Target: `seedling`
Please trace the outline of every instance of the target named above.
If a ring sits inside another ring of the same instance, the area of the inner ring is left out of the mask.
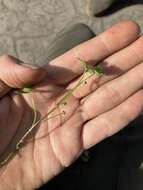
[[[56,104],[54,108],[53,108],[46,114],[41,118],[38,120],[37,116],[36,105],[34,95],[32,92],[33,90],[32,86],[27,86],[22,89],[16,90],[15,89],[15,93],[19,94],[19,95],[23,93],[27,93],[31,94],[31,98],[33,113],[33,121],[31,126],[27,131],[21,138],[17,143],[14,149],[7,157],[7,158],[0,162],[0,166],[2,166],[7,163],[22,146],[26,140],[26,139],[40,122],[51,119],[51,118],[56,117],[60,115],[65,115],[66,113],[64,110],[63,112],[53,116],[49,116],[62,105],[67,105],[68,101],[68,100],[73,94],[73,93],[80,85],[85,84],[86,84],[88,79],[94,75],[100,76],[103,74],[103,70],[101,66],[100,65],[94,66],[93,66],[89,64],[85,61],[81,59],[78,58],[78,59],[84,70],[82,75],[80,79],[73,89],[68,90],[65,94],[63,98],[57,103]],[[88,76],[86,78],[85,76],[88,72]]]

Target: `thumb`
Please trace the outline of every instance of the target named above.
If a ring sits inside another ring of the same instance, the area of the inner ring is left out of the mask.
[[[39,81],[43,79],[46,74],[46,71],[42,68],[26,64],[25,64],[21,61],[14,57],[7,55],[3,55],[5,56],[0,57],[0,80],[4,82],[8,87],[17,88],[23,88],[24,86],[38,83]]]

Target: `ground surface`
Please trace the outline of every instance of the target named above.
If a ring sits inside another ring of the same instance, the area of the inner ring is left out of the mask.
[[[90,26],[97,33],[99,33],[114,23],[120,20],[127,19],[132,19],[137,21],[140,25],[143,32],[143,4],[136,4],[114,11],[110,14],[94,18],[86,16],[84,9],[85,4],[85,0],[22,0],[0,0],[0,55],[7,53],[18,57],[24,61],[28,63],[37,64],[41,64],[45,63],[46,58],[47,54],[47,49],[50,45],[51,42],[55,37],[65,26],[80,22],[85,23]]]

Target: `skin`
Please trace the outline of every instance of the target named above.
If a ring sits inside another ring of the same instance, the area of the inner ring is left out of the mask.
[[[143,43],[143,38],[139,36],[139,26],[135,23],[131,21],[124,21],[117,24],[98,36],[76,47],[47,64],[42,68],[31,68],[25,65],[18,65],[16,59],[10,56],[2,56],[0,59],[0,112],[0,155],[1,161],[12,151],[19,139],[31,125],[33,118],[31,99],[33,93],[37,112],[39,118],[43,116],[54,107],[56,102],[62,98],[67,89],[73,88],[80,78],[83,69],[77,58],[77,56],[94,65],[100,63],[104,70],[104,75],[101,77],[94,76],[89,79],[86,84],[79,87],[70,98],[67,105],[60,106],[52,115],[60,114],[63,110],[67,113],[41,122],[27,139],[24,146],[18,151],[8,163],[0,168],[0,184],[1,190],[31,190],[36,188],[47,182],[57,175],[77,159],[84,150],[89,148],[106,138],[114,134],[126,126],[142,112],[143,106],[143,62],[143,51],[142,47]],[[16,94],[13,88],[21,88],[28,84],[34,84],[34,86],[32,94]]]

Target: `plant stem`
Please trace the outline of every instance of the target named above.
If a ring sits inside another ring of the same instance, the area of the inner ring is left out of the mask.
[[[102,68],[99,66],[94,67],[94,66],[89,65],[84,61],[80,59],[79,60],[82,65],[83,65],[84,69],[84,71],[80,79],[73,89],[71,89],[67,92],[65,94],[63,98],[57,103],[56,102],[56,106],[50,110],[50,111],[37,121],[37,114],[35,100],[34,95],[32,92],[32,88],[31,86],[23,88],[22,90],[17,90],[16,93],[18,94],[25,93],[29,93],[31,94],[31,98],[33,113],[34,116],[33,121],[31,126],[27,131],[21,138],[16,145],[15,150],[10,153],[4,161],[0,162],[0,166],[4,165],[5,164],[14,156],[15,152],[19,150],[21,147],[21,146],[27,137],[40,122],[45,121],[54,117],[57,117],[58,115],[65,114],[65,112],[54,115],[56,116],[47,117],[52,113],[57,109],[58,109],[60,105],[66,105],[68,100],[72,95],[75,90],[82,84],[86,82],[86,80],[90,78],[91,77],[96,74],[99,76],[102,74],[103,74]],[[91,73],[88,77],[84,78],[87,72]]]

